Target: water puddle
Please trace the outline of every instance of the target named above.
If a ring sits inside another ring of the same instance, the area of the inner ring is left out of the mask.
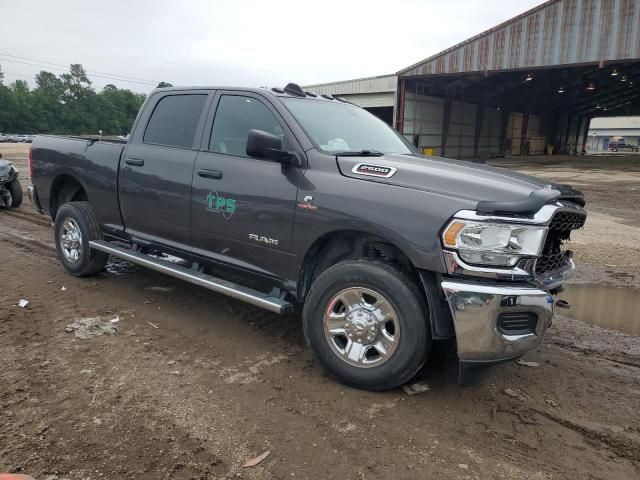
[[[640,336],[640,290],[632,288],[605,287],[594,285],[570,285],[565,285],[565,290],[560,294],[561,298],[568,300],[571,304],[571,310],[559,310],[558,313],[565,313],[574,318],[586,322],[591,325],[595,325],[616,330],[631,335]]]
[[[128,274],[136,271],[136,265],[114,256],[109,256],[105,269],[109,273],[113,275],[118,276]]]

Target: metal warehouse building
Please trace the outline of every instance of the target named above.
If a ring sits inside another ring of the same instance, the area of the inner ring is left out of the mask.
[[[591,152],[605,152],[609,151],[609,146],[611,142],[619,142],[622,138],[627,145],[639,146],[640,142],[640,117],[636,116],[634,117],[619,117],[597,118],[591,122],[588,137],[587,149]]]
[[[319,93],[337,95],[365,107],[392,125],[425,152],[454,158],[489,157],[508,154],[537,154],[549,151],[568,153],[580,152],[587,146],[590,118],[606,116],[640,114],[640,0],[552,0],[474,37],[391,75],[318,85],[306,87]]]

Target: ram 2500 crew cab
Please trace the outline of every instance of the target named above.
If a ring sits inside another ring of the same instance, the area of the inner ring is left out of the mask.
[[[420,155],[403,137],[363,109],[331,96],[319,96],[290,83],[285,89],[203,88],[171,88],[152,91],[138,115],[128,141],[38,136],[32,145],[30,198],[35,207],[55,220],[55,245],[64,269],[76,276],[89,276],[102,270],[110,254],[282,314],[300,307],[306,341],[319,362],[335,377],[348,385],[375,390],[389,389],[407,382],[425,364],[432,342],[455,336],[462,381],[470,369],[517,358],[540,343],[553,315],[556,294],[575,267],[570,252],[562,248],[572,231],[585,224],[584,195],[570,187],[475,163]],[[158,259],[157,251],[180,257],[187,263],[177,264]]]

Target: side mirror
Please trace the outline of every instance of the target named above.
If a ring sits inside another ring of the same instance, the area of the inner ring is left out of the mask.
[[[247,155],[259,159],[266,159],[276,161],[283,163],[289,163],[293,156],[290,152],[282,150],[282,139],[278,136],[261,130],[251,129],[248,134],[246,149]]]

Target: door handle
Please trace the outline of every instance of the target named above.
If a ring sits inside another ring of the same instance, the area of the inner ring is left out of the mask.
[[[223,173],[220,171],[203,168],[203,169],[198,170],[198,172],[197,172],[200,177],[214,179],[220,179],[223,177]]]
[[[132,166],[143,166],[144,164],[144,160],[139,158],[130,157],[125,159],[125,163]]]

